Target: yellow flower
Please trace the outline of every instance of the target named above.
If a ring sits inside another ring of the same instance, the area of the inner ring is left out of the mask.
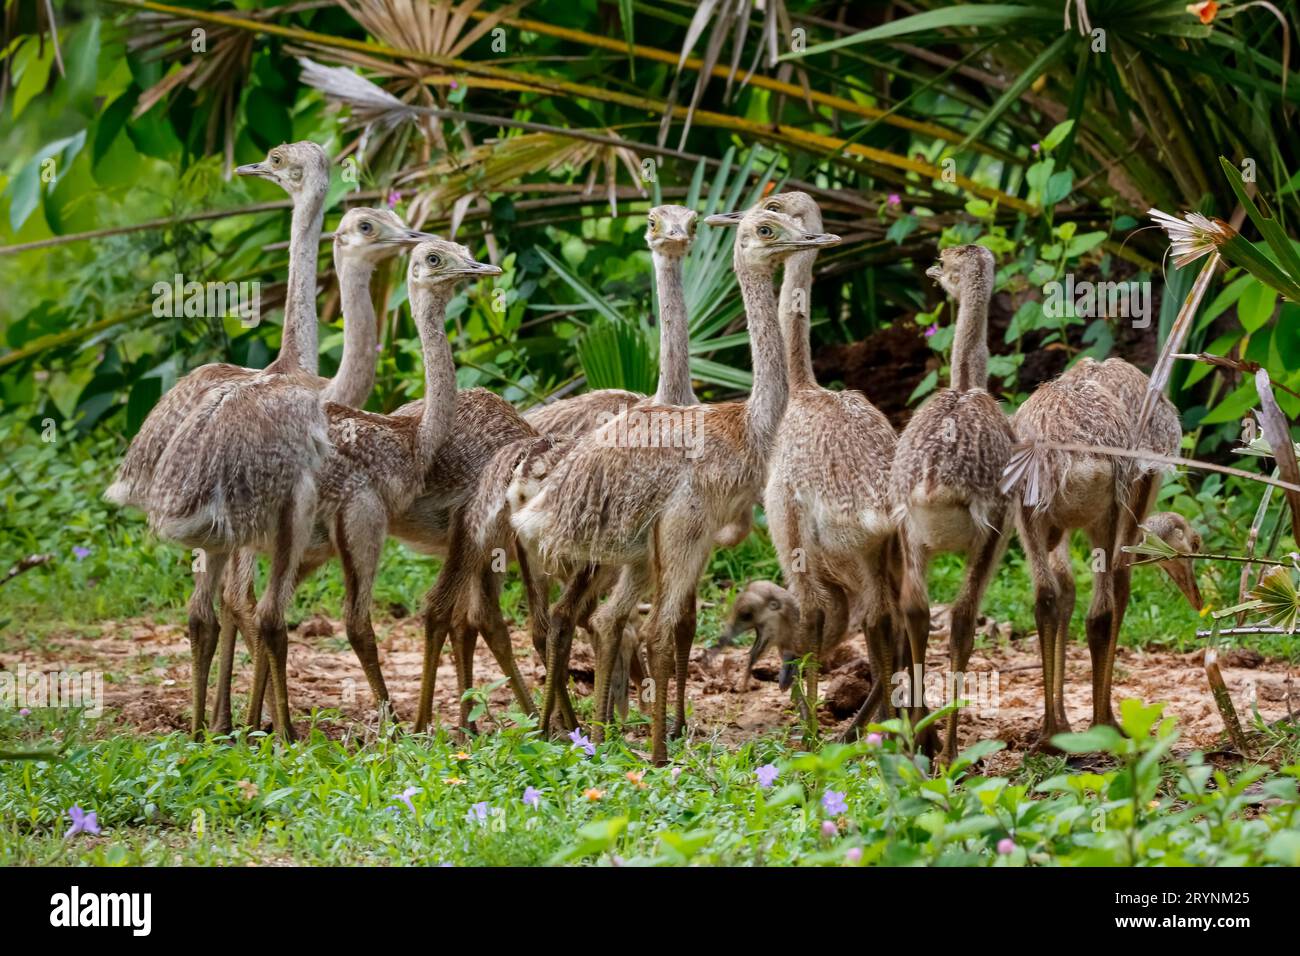
[[[1199,613],[1200,618],[1204,618],[1214,610],[1214,606],[1212,603],[1206,602]]]
[[[462,751],[453,754],[452,758],[459,761],[467,761],[471,760],[471,755]]]
[[[462,785],[466,782],[464,779],[453,776],[444,779],[444,784],[451,786],[457,786]]]
[[[584,797],[590,801],[597,801],[603,798],[605,791],[595,788],[588,788],[583,793]]]

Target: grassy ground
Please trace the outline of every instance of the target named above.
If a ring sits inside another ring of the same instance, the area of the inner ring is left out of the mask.
[[[1110,758],[1081,768],[1060,758],[1029,758],[1008,776],[982,777],[967,760],[935,775],[900,724],[875,729],[884,736],[848,747],[822,746],[805,753],[774,732],[737,746],[706,738],[675,748],[671,767],[653,768],[621,742],[604,744],[592,754],[569,741],[543,741],[523,714],[504,718],[505,730],[468,741],[447,736],[382,735],[321,710],[307,739],[287,749],[260,734],[195,743],[179,735],[143,735],[74,714],[0,712],[0,751],[61,748],[58,760],[0,760],[0,864],[307,863],[538,864],[547,862],[773,864],[943,863],[1008,865],[1101,863],[1300,863],[1296,737],[1274,734],[1259,764],[1214,766],[1198,753],[1169,757],[1173,731],[1135,703],[1125,705],[1125,723],[1138,741],[1084,738],[1079,749],[1110,751]],[[103,482],[104,450],[60,457],[58,473],[4,481],[5,565],[30,552],[49,552],[54,560],[0,587],[0,646],[41,645],[53,633],[93,632],[101,621],[143,617],[179,622],[190,583],[189,557],[150,540],[139,521],[113,512],[75,490]],[[1125,644],[1192,650],[1198,619],[1158,571],[1139,570],[1123,636]],[[780,578],[767,538],[758,533],[738,549],[716,555],[701,592],[700,643],[713,643],[735,586],[756,577]],[[436,574],[436,563],[391,544],[375,594],[379,618],[414,609]],[[1021,634],[1032,631],[1032,602],[1022,556],[1013,548],[991,585],[984,612]],[[338,570],[329,567],[301,589],[292,617],[337,613],[341,595]],[[940,560],[932,574],[932,599],[942,601],[954,594],[962,571],[956,561]],[[73,806],[95,812],[102,833],[65,836]],[[1201,577],[1206,599],[1222,607],[1235,582],[1210,571]],[[1089,598],[1082,547],[1075,552],[1081,583],[1075,632]],[[518,583],[506,588],[506,607],[520,620]],[[1289,638],[1263,650],[1287,658],[1299,646]],[[972,759],[1001,746],[986,740]]]

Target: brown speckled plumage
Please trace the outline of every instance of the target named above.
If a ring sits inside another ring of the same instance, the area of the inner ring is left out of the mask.
[[[1137,414],[1149,387],[1145,374],[1117,357],[1100,362],[1085,357],[1055,380],[1040,385],[1012,418],[1016,436],[1022,443],[1008,469],[1008,486],[1018,501],[1017,523],[1034,582],[1036,622],[1041,645],[1044,682],[1044,723],[1038,746],[1049,749],[1052,736],[1070,729],[1064,706],[1065,655],[1076,591],[1069,549],[1070,533],[1077,528],[1086,532],[1094,549],[1092,598],[1085,625],[1093,661],[1093,722],[1114,724],[1110,695],[1114,649],[1128,600],[1131,567],[1119,549],[1140,539],[1140,528],[1158,491],[1162,466],[1129,458],[1045,448],[1039,442],[1151,450],[1163,455],[1176,455],[1181,442],[1181,428],[1175,407],[1162,395],[1157,398],[1154,411],[1142,436],[1135,434]],[[1198,548],[1199,539],[1180,515],[1153,515],[1147,526],[1181,552]],[[1179,559],[1161,563],[1196,606],[1201,602],[1189,560]]]
[[[987,315],[996,273],[993,255],[984,247],[969,245],[941,250],[940,262],[928,271],[958,303],[952,358],[952,388],[941,389],[918,409],[900,436],[890,475],[891,502],[902,521],[902,574],[900,608],[908,636],[916,683],[921,686],[930,623],[926,576],[932,555],[949,550],[964,556],[964,582],[950,612],[951,667],[954,674],[963,674],[973,646],[975,623],[982,597],[1006,546],[1010,527],[1009,502],[998,486],[1012,449],[1013,431],[997,402],[987,393]],[[948,719],[944,756],[955,757],[957,716],[955,711]],[[921,707],[925,702],[913,699],[912,706]]]
[[[322,226],[325,194],[328,188],[328,159],[315,143],[301,142],[272,149],[266,162],[239,168],[239,173],[273,179],[289,193],[293,200],[289,256],[291,276],[284,311],[284,325],[280,353],[268,371],[276,372],[296,370],[314,375],[316,368],[316,315],[314,289],[316,254]],[[175,432],[210,390],[256,379],[263,371],[215,362],[191,371],[159,399],[132,441],[104,498],[116,504],[144,508],[151,494],[156,468]]]
[[[681,447],[649,447],[626,438],[631,422],[626,416],[580,438],[571,452],[552,465],[533,496],[516,509],[511,520],[522,542],[541,556],[573,562],[647,563],[656,596],[648,624],[657,689],[653,722],[654,760],[666,760],[666,691],[670,671],[675,659],[679,712],[684,712],[685,666],[693,631],[695,587],[712,546],[713,535],[758,494],[766,478],[766,466],[788,395],[772,279],[777,263],[797,250],[839,241],[834,237],[806,235],[791,219],[766,210],[748,213],[737,234],[735,264],[747,310],[753,353],[754,389],[748,402],[673,408],[649,405],[636,410],[643,416],[674,415],[697,431],[682,432]],[[580,584],[571,586],[554,610],[548,641],[548,680],[542,720],[548,722],[553,707],[568,698],[563,682],[572,615],[586,602]],[[536,479],[525,471],[537,460],[521,465],[516,484]]]
[[[817,384],[810,359],[809,314],[816,249],[793,254],[785,263],[779,308],[790,397],[776,437],[763,498],[770,533],[795,607],[803,609],[790,651],[797,657],[812,653],[801,701],[815,698],[818,660],[860,624],[869,636],[874,668],[883,674],[892,671],[881,647],[888,642],[891,600],[886,583],[884,563],[886,544],[896,529],[888,496],[889,470],[898,439],[887,419],[859,391],[830,392]],[[804,192],[791,192],[768,197],[758,207],[792,216],[805,231],[821,232],[823,219],[815,201]]]

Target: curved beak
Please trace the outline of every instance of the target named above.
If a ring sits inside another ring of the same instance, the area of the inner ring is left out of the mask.
[[[738,226],[744,215],[744,211],[734,211],[723,213],[717,213],[707,216],[704,220],[705,224],[713,226],[732,227]]]
[[[475,261],[469,261],[461,269],[457,270],[458,274],[478,277],[497,276],[502,274],[503,270],[499,267],[490,263],[486,263]]]
[[[778,677],[778,686],[780,690],[787,691],[792,685],[795,673],[795,663],[797,659],[793,654],[787,653],[782,653],[782,663]]]
[[[273,173],[269,165],[264,162],[258,162],[239,166],[234,170],[235,174],[242,176],[254,176],[268,179],[273,178]]]
[[[1203,607],[1203,601],[1195,575],[1192,559],[1188,558],[1176,558],[1161,562],[1162,569],[1166,572],[1186,598],[1193,609],[1199,612]]]
[[[381,241],[387,244],[392,244],[407,248],[413,247],[421,242],[441,238],[437,235],[409,229],[390,234]]]
[[[781,246],[801,248],[819,248],[833,246],[843,241],[840,236],[827,233],[819,233],[817,234],[807,234],[788,240],[780,242]]]
[[[765,636],[761,631],[756,631],[755,641],[751,647],[746,666],[746,674],[751,673],[755,665],[765,652],[770,643],[770,639]]]

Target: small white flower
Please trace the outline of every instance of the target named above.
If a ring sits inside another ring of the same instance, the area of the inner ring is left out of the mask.
[[[1175,265],[1180,268],[1216,250],[1218,246],[1232,238],[1234,234],[1230,226],[1221,220],[1209,218],[1199,213],[1187,212],[1182,219],[1152,208],[1146,212],[1169,236]]]

